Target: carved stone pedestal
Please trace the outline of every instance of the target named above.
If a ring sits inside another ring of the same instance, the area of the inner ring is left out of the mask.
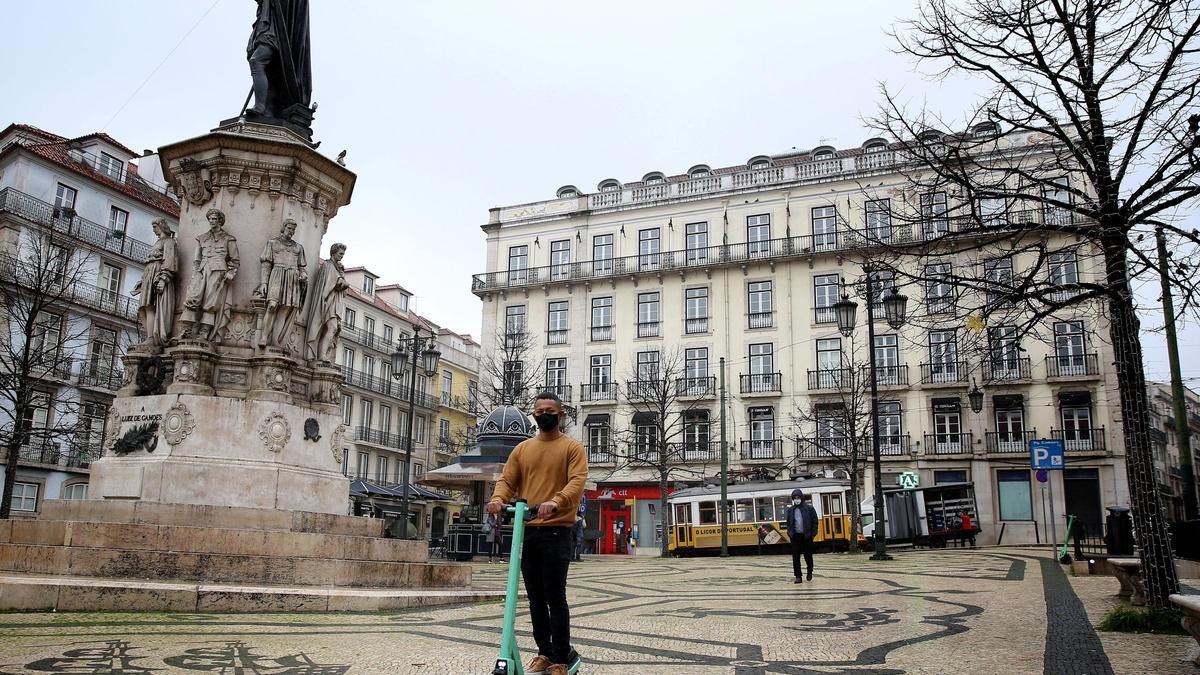
[[[251,358],[252,386],[248,396],[256,400],[290,403],[293,399],[292,392],[292,375],[297,366],[294,360],[277,350],[269,349],[264,353]],[[304,385],[301,381],[296,385]]]
[[[173,381],[167,389],[168,394],[188,394],[202,396],[211,396],[215,393],[212,385],[216,353],[212,344],[204,340],[181,339],[176,346],[169,349],[167,354],[173,364]]]

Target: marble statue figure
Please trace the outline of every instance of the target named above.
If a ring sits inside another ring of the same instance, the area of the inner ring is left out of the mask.
[[[310,280],[306,311],[306,349],[309,356],[320,362],[332,363],[335,357],[338,340],[340,336],[343,311],[343,298],[348,285],[345,278],[342,261],[346,248],[344,244],[336,243],[331,246],[329,260],[323,260]]]
[[[176,242],[174,233],[165,219],[157,217],[151,225],[158,241],[150,248],[141,279],[132,291],[133,295],[140,295],[138,314],[147,337],[145,344],[159,348],[169,341],[174,317],[175,299],[175,281],[178,271]]]
[[[260,284],[254,293],[255,297],[266,301],[266,308],[259,338],[259,347],[270,345],[281,349],[285,346],[298,312],[302,311],[307,277],[305,253],[303,246],[293,238],[298,223],[290,219],[284,221],[280,236],[267,241],[260,255]]]
[[[193,264],[194,272],[184,304],[185,337],[193,337],[218,342],[222,341],[220,332],[229,319],[230,307],[229,288],[238,271],[240,263],[236,238],[224,231],[225,216],[219,209],[208,209],[206,217],[210,225],[210,230],[196,238],[197,246]]]

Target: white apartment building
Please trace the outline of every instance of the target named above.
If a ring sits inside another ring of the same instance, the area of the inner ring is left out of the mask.
[[[140,341],[137,317],[138,301],[129,293],[140,280],[144,260],[155,238],[151,225],[155,218],[165,218],[174,230],[178,225],[178,205],[168,188],[138,175],[141,167],[151,168],[149,175],[159,175],[157,157],[140,155],[102,132],[69,139],[28,125],[12,124],[0,132],[0,254],[14,254],[24,239],[52,233],[64,254],[87,270],[90,281],[73,285],[73,301],[40,321],[38,339],[45,344],[56,344],[69,358],[60,372],[49,373],[39,385],[53,404],[40,405],[24,423],[42,428],[75,427],[71,441],[37,443],[23,449],[12,504],[14,514],[36,514],[43,500],[86,498],[89,463],[99,457],[110,402],[123,381],[121,357],[130,344]]]
[[[917,199],[898,170],[899,151],[879,138],[855,148],[824,147],[750,159],[743,165],[715,168],[699,164],[678,175],[650,171],[638,181],[603,180],[591,194],[566,185],[552,199],[492,209],[485,225],[487,270],[473,277],[473,292],[483,300],[483,355],[498,353],[497,336],[522,330],[538,336],[547,385],[578,409],[578,422],[569,429],[587,446],[598,496],[615,487],[653,503],[658,481],[638,467],[613,470],[611,450],[617,430],[634,428],[640,422],[622,401],[621,387],[655,372],[666,352],[682,356],[679,410],[687,410],[687,455],[710,479],[719,471],[717,361],[726,358],[728,439],[732,473],[787,478],[830,468],[821,449],[837,444],[836,431],[802,429],[794,413],[837,395],[845,368],[871,351],[880,369],[880,435],[885,486],[895,486],[900,472],[917,471],[921,484],[972,481],[975,486],[984,543],[1030,543],[1049,540],[1049,492],[1053,494],[1059,536],[1064,533],[1067,512],[1095,525],[1102,522],[1105,505],[1129,504],[1112,355],[1100,313],[1082,312],[1048,318],[1043,331],[1019,340],[999,317],[984,325],[960,312],[947,288],[902,286],[911,320],[898,331],[887,327],[877,309],[876,340],[869,351],[861,307],[858,330],[848,339],[838,332],[832,307],[846,284],[860,280],[869,248],[855,231],[953,246],[953,227],[939,216],[957,195],[929,194],[918,197],[930,206],[928,223],[893,223],[888,200]],[[1045,247],[1054,255],[1053,274],[1066,283],[1101,275],[1084,244],[1047,232]],[[1058,437],[1066,442],[1066,471],[1051,472],[1047,490],[1030,469],[1028,440]],[[1029,253],[984,261],[975,250],[953,262],[1010,275],[1030,264]],[[1034,213],[1021,204],[979,204],[992,217],[1036,222],[1062,214]],[[642,503],[640,550],[655,551],[659,518]],[[978,384],[985,402],[978,414],[969,407],[967,395]],[[1030,143],[1018,134],[1009,143]]]
[[[1154,453],[1155,477],[1167,507],[1168,517],[1173,521],[1185,520],[1183,489],[1184,468],[1181,462],[1180,432],[1185,424],[1189,428],[1192,452],[1192,469],[1194,476],[1200,467],[1200,460],[1196,456],[1200,441],[1200,395],[1188,388],[1184,388],[1186,420],[1176,420],[1171,383],[1147,382],[1147,391],[1151,414],[1151,440]]]

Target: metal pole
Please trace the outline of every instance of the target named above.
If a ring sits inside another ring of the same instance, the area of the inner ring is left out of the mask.
[[[886,541],[887,535],[881,472],[881,451],[878,430],[878,392],[876,366],[874,355],[874,319],[873,315],[874,295],[871,272],[867,269],[866,282],[866,319],[868,331],[868,352],[871,393],[871,431],[873,459],[875,515],[874,536],[874,553],[870,558],[871,560],[886,561],[894,559],[886,553]]]
[[[1186,402],[1180,369],[1173,300],[1167,267],[1168,261],[1166,237],[1162,226],[1157,226],[1156,233],[1160,278],[1172,391],[1172,397],[1182,472],[1185,519],[1194,520],[1200,517],[1197,501],[1196,485],[1191,446],[1190,427],[1187,415]]]
[[[419,327],[416,327],[410,340],[411,356],[408,398],[408,420],[406,434],[406,458],[402,478],[402,509],[400,533],[400,538],[405,539],[409,537],[408,533],[410,478],[413,436],[415,417],[415,389],[417,361],[420,352],[419,341]]]
[[[1047,478],[1047,483],[1049,495],[1050,519],[1052,550],[1052,557],[1054,557],[1054,549],[1057,544],[1056,515],[1055,510],[1053,484],[1053,477],[1055,472],[1049,470]]]
[[[726,406],[725,358],[721,357],[719,361],[720,375],[720,427],[721,461],[720,481],[721,495],[720,519],[721,531],[721,557],[728,557],[728,529],[724,511],[727,500],[728,444],[727,446]]]

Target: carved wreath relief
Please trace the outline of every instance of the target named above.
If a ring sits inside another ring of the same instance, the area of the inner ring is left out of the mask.
[[[161,424],[161,429],[165,440],[172,447],[179,445],[195,428],[196,424],[193,416],[182,402],[175,402],[164,415]]]
[[[275,412],[268,416],[259,427],[259,436],[269,451],[280,453],[290,439],[290,426],[287,420],[282,414]]]
[[[343,460],[342,451],[345,434],[348,428],[340,423],[334,430],[330,436],[330,444],[333,456],[337,463],[341,464]]]

